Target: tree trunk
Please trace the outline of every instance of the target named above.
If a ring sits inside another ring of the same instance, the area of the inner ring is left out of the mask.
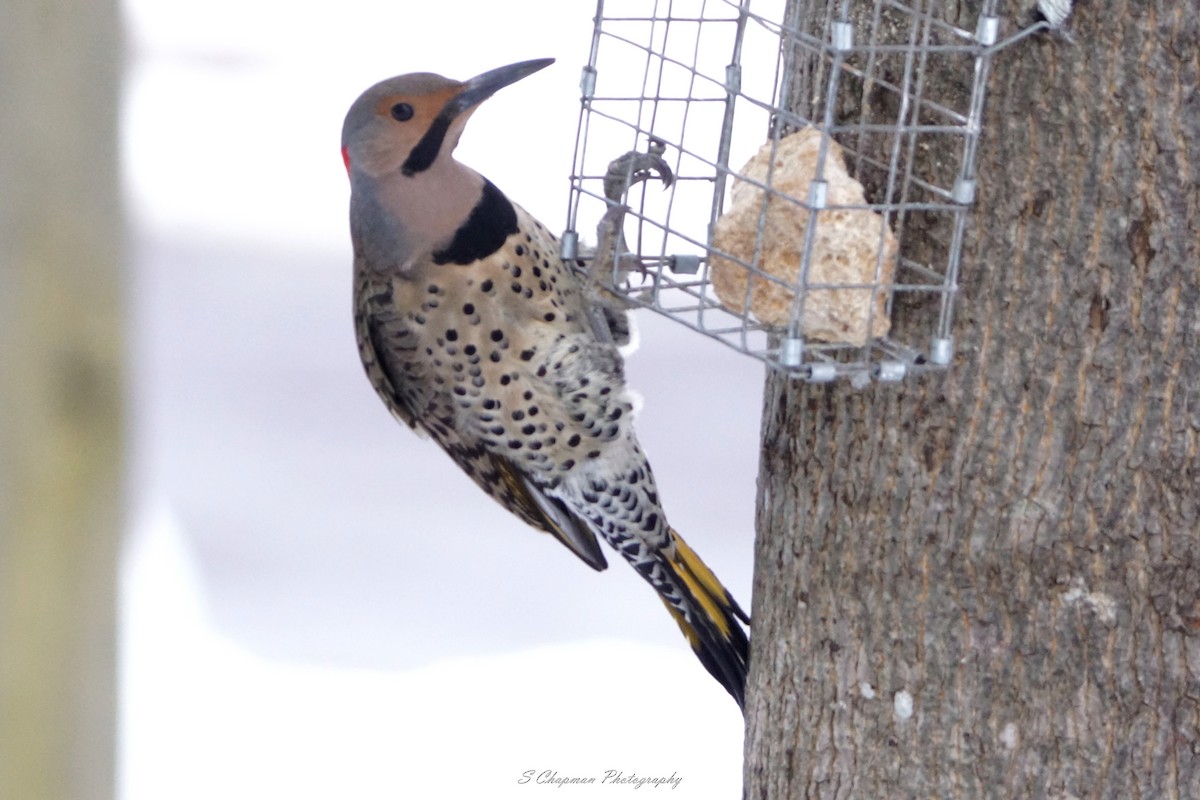
[[[857,392],[849,384],[814,385],[768,376],[764,412],[745,778],[748,798],[1200,798],[1200,189],[1200,21],[1194,3],[1079,1],[1070,24],[1073,40],[1043,34],[1005,50],[995,59],[980,158],[980,192],[962,266],[956,359],[948,372]]]
[[[0,3],[0,299],[0,797],[46,800],[98,800],[114,796],[117,554],[122,502],[120,279],[121,234],[116,132],[119,61],[117,7],[113,0],[24,0]]]

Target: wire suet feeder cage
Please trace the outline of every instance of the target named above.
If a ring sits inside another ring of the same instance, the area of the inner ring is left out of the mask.
[[[953,317],[963,243],[976,193],[975,164],[987,82],[994,53],[1037,27],[1000,42],[996,0],[978,3],[751,0],[598,0],[590,56],[581,79],[582,101],[562,254],[633,307],[649,308],[798,378],[821,383],[845,376],[861,385],[948,367],[954,355]],[[973,8],[973,20],[950,19],[951,9]]]

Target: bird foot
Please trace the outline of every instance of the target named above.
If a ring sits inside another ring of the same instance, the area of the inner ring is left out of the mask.
[[[650,136],[647,152],[629,151],[610,162],[604,180],[605,197],[612,202],[619,203],[628,190],[638,183],[657,177],[663,184],[663,189],[668,188],[674,183],[674,174],[667,162],[662,157],[666,146],[664,141]]]
[[[663,156],[667,144],[658,138],[649,137],[647,152],[629,151],[610,162],[604,180],[604,194],[610,205],[597,227],[597,246],[593,269],[593,276],[598,265],[607,265],[615,268],[617,275],[622,278],[635,268],[644,279],[648,274],[645,265],[637,255],[629,252],[622,231],[625,216],[629,209],[623,201],[630,188],[638,183],[655,178],[661,181],[665,189],[674,183],[674,174]]]

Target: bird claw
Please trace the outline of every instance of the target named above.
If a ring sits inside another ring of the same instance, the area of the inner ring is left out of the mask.
[[[661,140],[651,136],[646,153],[631,150],[609,163],[604,180],[605,197],[612,202],[618,203],[628,190],[638,183],[656,178],[663,183],[663,189],[668,188],[674,183],[674,175],[669,165],[662,156],[667,145]]]
[[[647,277],[648,271],[641,259],[635,254],[629,252],[621,230],[628,207],[623,200],[630,188],[638,183],[654,178],[662,182],[664,189],[670,187],[676,181],[673,171],[663,157],[667,143],[655,137],[649,137],[647,152],[629,151],[610,162],[603,182],[605,196],[609,203],[609,207],[597,227],[598,241],[595,264],[612,264],[620,275],[625,275],[631,270],[623,264],[630,262],[643,278]]]

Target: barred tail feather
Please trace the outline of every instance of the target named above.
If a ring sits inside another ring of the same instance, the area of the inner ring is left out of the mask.
[[[674,544],[674,554],[667,562],[668,569],[676,580],[686,603],[686,608],[675,607],[665,596],[663,601],[701,662],[712,676],[722,684],[744,711],[744,698],[749,656],[749,641],[741,623],[750,624],[750,619],[707,566],[672,528],[671,533]]]

